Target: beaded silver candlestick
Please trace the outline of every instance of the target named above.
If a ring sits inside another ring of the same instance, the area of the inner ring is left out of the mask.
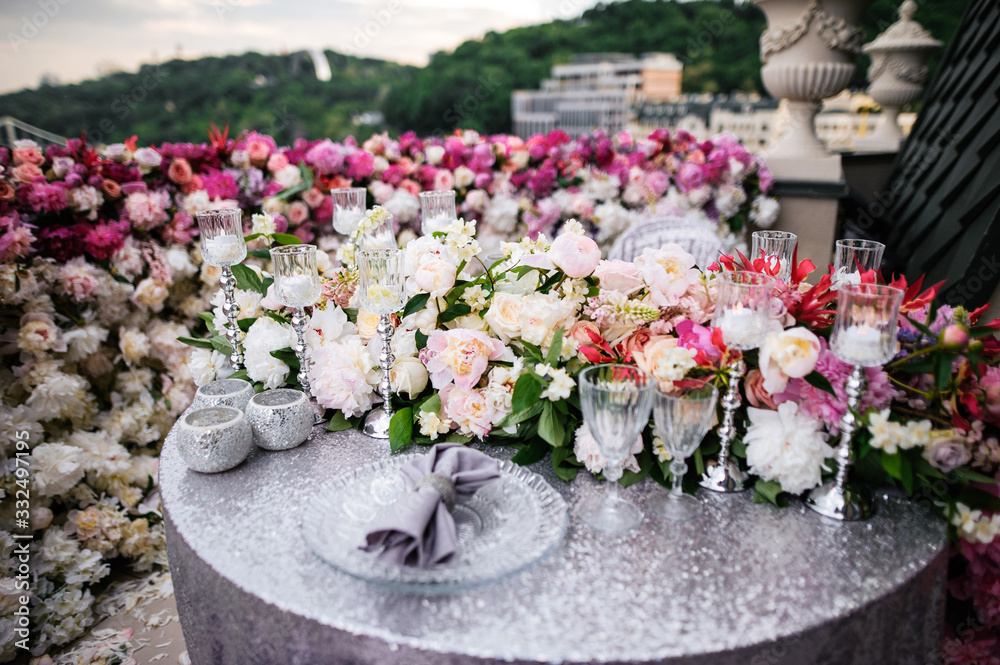
[[[359,300],[362,308],[380,316],[377,332],[382,342],[382,349],[379,358],[382,375],[379,389],[383,404],[372,411],[366,418],[363,431],[374,438],[389,439],[389,427],[393,413],[391,401],[391,370],[393,359],[391,344],[393,329],[391,315],[402,307],[405,301],[404,290],[404,275],[405,255],[400,249],[366,249],[358,252],[359,286]]]
[[[309,377],[310,360],[308,356],[305,335],[309,318],[305,313],[304,307],[313,305],[320,297],[320,286],[316,258],[317,247],[313,245],[301,244],[272,248],[270,252],[274,268],[275,296],[282,304],[293,309],[291,322],[296,334],[296,340],[293,349],[299,362],[298,381],[303,391],[312,404],[316,423],[322,420],[323,410],[315,401],[311,389]]]
[[[870,284],[842,284],[837,296],[837,314],[830,340],[830,348],[836,357],[854,366],[844,388],[847,396],[846,410],[840,421],[840,438],[835,456],[838,464],[837,474],[834,480],[814,489],[807,498],[806,505],[823,516],[842,521],[865,519],[871,515],[871,501],[867,493],[848,484],[848,473],[853,461],[851,442],[858,422],[857,413],[865,387],[864,367],[883,365],[895,356],[898,327],[898,315],[904,291],[893,287]]]
[[[718,277],[717,299],[712,325],[720,329],[726,345],[741,352],[758,347],[766,333],[771,293],[776,279],[765,274],[745,271],[724,272]],[[731,444],[736,434],[735,415],[740,406],[739,383],[745,372],[745,364],[741,357],[728,367],[729,388],[722,400],[724,414],[722,424],[719,429],[720,451],[716,465],[707,469],[701,480],[701,486],[716,492],[738,492],[747,489],[746,476],[735,461],[730,458]]]
[[[236,279],[230,267],[240,263],[245,259],[247,252],[243,236],[242,213],[240,209],[233,208],[197,212],[196,216],[199,226],[201,251],[204,262],[222,269],[220,280],[224,293],[223,312],[227,319],[225,334],[231,349],[230,363],[234,371],[238,371],[243,367],[242,335],[237,322],[239,307],[235,299]]]

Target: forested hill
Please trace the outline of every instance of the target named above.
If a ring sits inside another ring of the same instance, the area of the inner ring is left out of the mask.
[[[316,80],[311,60],[303,54],[263,55],[256,53],[188,61],[177,60],[74,85],[52,86],[0,96],[0,116],[10,115],[60,134],[76,136],[84,129],[94,139],[111,142],[138,134],[142,142],[202,141],[210,121],[233,129],[254,128],[273,134],[281,144],[300,136],[340,138],[384,128],[352,124],[352,115],[373,110],[383,110],[387,128],[395,132],[411,129],[423,134],[448,131],[459,126],[486,132],[510,132],[510,91],[536,88],[554,64],[569,62],[576,53],[610,52],[641,53],[655,51],[674,53],[684,64],[684,89],[689,92],[764,91],[760,82],[758,40],[766,25],[763,14],[749,2],[737,3],[732,0],[627,0],[598,5],[576,17],[557,18],[545,24],[513,29],[464,42],[452,52],[437,53],[424,69],[371,59],[361,59],[326,51],[334,76],[328,83]],[[936,38],[949,41],[969,0],[918,0],[917,18]],[[894,21],[900,0],[876,0],[863,21],[869,40]],[[863,87],[867,59],[861,58],[854,86]]]

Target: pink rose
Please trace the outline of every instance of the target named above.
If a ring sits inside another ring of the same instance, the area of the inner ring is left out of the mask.
[[[421,353],[421,358],[431,375],[433,387],[439,390],[454,381],[455,385],[467,391],[477,384],[488,366],[488,362],[499,357],[505,348],[500,340],[490,338],[483,332],[460,328],[446,331],[436,330],[431,333],[427,341],[426,347]]]
[[[45,176],[37,165],[30,163],[24,163],[11,169],[12,178],[17,182],[28,183],[32,182],[38,178],[42,178]]]
[[[281,170],[289,165],[289,159],[282,153],[276,153],[271,155],[267,162],[267,169],[273,173]]]
[[[32,164],[40,167],[44,161],[43,155],[35,148],[13,149],[13,162],[16,166],[23,164]]]
[[[547,252],[547,256],[553,264],[571,278],[578,279],[590,276],[601,261],[601,251],[594,239],[572,233],[562,233],[552,244]]]
[[[105,196],[109,199],[118,199],[121,195],[121,185],[114,180],[104,179],[101,185],[102,190]]]
[[[310,208],[315,209],[323,203],[325,197],[321,191],[315,187],[312,187],[303,194],[303,199]]]
[[[187,160],[180,158],[174,160],[169,166],[167,175],[170,180],[179,185],[187,184],[192,179],[192,169]]]
[[[442,408],[447,418],[459,425],[460,431],[482,438],[486,436],[492,427],[493,410],[483,393],[475,389],[464,389],[455,385],[449,385],[441,390]]]
[[[601,260],[593,274],[599,281],[600,288],[619,292],[625,295],[629,295],[643,288],[644,284],[641,274],[633,263],[615,259],[617,260]]]
[[[760,371],[756,369],[751,369],[746,375],[744,382],[744,387],[748,401],[751,406],[758,408],[765,408],[775,410],[777,407],[771,394],[766,391],[763,386],[764,380]]]
[[[600,337],[600,329],[593,321],[578,321],[569,329],[568,336],[581,344],[587,345],[594,344],[593,340],[589,334],[591,332]]]
[[[271,151],[270,145],[266,142],[262,140],[250,140],[247,146],[247,153],[252,163],[257,166],[263,165],[266,161]]]
[[[407,191],[414,196],[418,196],[421,190],[420,185],[411,179],[408,178],[403,180],[399,183],[398,187]]]
[[[288,208],[286,212],[288,222],[294,225],[300,224],[309,218],[309,208],[303,201],[294,201]]]
[[[454,187],[454,177],[451,171],[447,169],[440,169],[435,173],[433,189],[436,190],[452,190]]]

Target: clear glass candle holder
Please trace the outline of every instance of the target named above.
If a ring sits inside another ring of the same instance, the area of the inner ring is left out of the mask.
[[[242,212],[239,208],[200,211],[195,215],[199,226],[200,245],[203,259],[209,265],[220,267],[229,267],[240,263],[248,256],[243,234]]]
[[[870,271],[877,270],[880,266],[885,247],[883,243],[871,240],[855,239],[836,240],[834,283],[837,287],[845,283],[860,284],[860,273]]]
[[[451,190],[422,191],[419,195],[421,210],[421,230],[424,235],[429,235],[440,230],[445,226],[457,219],[455,192]]]
[[[331,190],[333,205],[333,226],[335,231],[343,235],[350,236],[354,234],[366,210],[367,189],[363,188],[344,188]]]
[[[237,317],[239,309],[235,299],[236,280],[230,266],[240,264],[248,254],[243,234],[242,210],[235,208],[197,212],[195,216],[198,222],[201,252],[205,263],[222,268],[220,280],[224,293],[223,313],[227,317],[226,336],[231,349],[230,363],[235,371],[239,371],[243,364],[243,352],[241,346],[243,336],[238,326]]]
[[[278,247],[270,249],[274,272],[274,295],[280,303],[288,307],[299,308],[313,305],[320,297],[320,282],[318,272],[316,255],[317,247],[309,244],[301,244]]]
[[[382,341],[382,350],[379,357],[379,362],[382,373],[379,391],[383,401],[382,406],[372,411],[366,418],[363,431],[374,438],[385,439],[389,437],[389,426],[392,416],[390,371],[394,358],[390,347],[393,331],[391,315],[401,309],[405,302],[405,253],[398,249],[365,249],[358,253],[359,284],[358,289],[359,303],[362,308],[381,317],[376,331]]]
[[[766,230],[768,231],[753,231],[752,238],[751,260],[756,260],[763,257],[772,268],[777,264],[778,270],[775,276],[785,282],[789,281],[791,274],[797,240],[796,234],[783,231]]]
[[[865,367],[884,365],[896,355],[899,311],[904,291],[890,286],[871,284],[848,284],[839,289],[837,296],[837,312],[830,340],[830,348],[837,357],[850,364]]]
[[[758,347],[766,334],[769,317],[771,296],[775,285],[775,279],[765,274],[746,271],[722,272],[716,279],[716,290],[717,296],[712,325],[721,329],[726,344],[739,350],[746,350]]]
[[[379,205],[367,212],[360,223],[355,240],[355,244],[358,252],[371,249],[384,250],[393,250],[397,248],[393,215]]]

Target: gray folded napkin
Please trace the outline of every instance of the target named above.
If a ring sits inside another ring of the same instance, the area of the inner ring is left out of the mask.
[[[439,444],[432,447],[429,453],[402,466],[400,470],[411,489],[377,520],[366,536],[367,544],[360,549],[371,552],[384,548],[378,555],[378,560],[392,564],[426,568],[449,560],[455,552],[457,541],[456,525],[450,511],[454,504],[470,497],[480,488],[499,477],[499,464],[496,460],[482,453],[459,444]]]

